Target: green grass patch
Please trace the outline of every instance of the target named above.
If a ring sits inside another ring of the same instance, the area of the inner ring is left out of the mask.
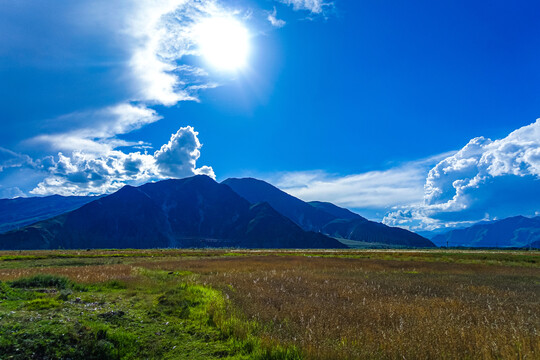
[[[242,319],[218,290],[186,280],[194,276],[191,272],[184,271],[166,272],[140,269],[140,280],[126,283],[116,280],[82,287],[66,278],[52,275],[38,275],[9,282],[0,282],[0,308],[0,358],[25,359],[142,359],[274,359],[295,360],[301,358],[297,349],[266,345],[256,336],[260,325]]]

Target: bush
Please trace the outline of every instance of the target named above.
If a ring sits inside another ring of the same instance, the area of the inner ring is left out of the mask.
[[[50,298],[43,298],[39,299],[35,299],[30,301],[25,304],[25,307],[30,310],[42,310],[54,308],[61,306],[60,302],[54,299]]]
[[[70,289],[80,291],[85,291],[86,287],[72,282],[68,278],[60,276],[47,274],[39,274],[31,277],[23,278],[15,280],[10,282],[11,288],[55,288],[59,290]]]
[[[31,277],[18,279],[11,282],[11,287],[16,288],[48,288],[53,287],[59,290],[66,289],[72,287],[71,281],[67,278],[53,275],[44,274],[40,274]]]

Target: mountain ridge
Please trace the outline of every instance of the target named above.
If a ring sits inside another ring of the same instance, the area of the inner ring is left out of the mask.
[[[72,196],[50,195],[52,196],[6,199],[0,199],[0,233],[2,233],[29,225],[39,221],[48,219],[79,208],[84,205],[101,197],[102,196]]]
[[[135,187],[128,185],[114,193],[91,202],[73,211],[0,235],[0,249],[106,248],[206,247],[329,248],[347,248],[336,240],[320,234],[305,231],[266,204],[260,204],[255,206],[234,192],[230,187],[218,183],[204,175],[197,175],[189,178],[164,180]]]
[[[250,202],[266,201],[276,210],[290,219],[305,230],[316,231],[332,237],[356,241],[363,243],[376,243],[409,247],[436,247],[431,241],[419,235],[404,229],[389,227],[381,223],[370,221],[347,209],[341,208],[331,203],[317,202],[308,203],[292,196],[272,185],[261,180],[252,178],[229,178],[222,182]],[[338,217],[345,216],[345,218]]]
[[[481,222],[465,228],[452,230],[435,236],[431,240],[442,245],[468,247],[526,247],[530,244],[540,241],[540,216],[530,218],[519,215],[516,216],[489,222]]]

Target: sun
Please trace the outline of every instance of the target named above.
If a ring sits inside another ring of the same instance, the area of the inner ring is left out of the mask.
[[[231,17],[212,17],[204,20],[197,25],[195,29],[196,39],[200,52],[206,61],[216,68],[224,70],[238,70],[246,65],[248,54],[249,56],[249,34],[247,28],[239,21]]]

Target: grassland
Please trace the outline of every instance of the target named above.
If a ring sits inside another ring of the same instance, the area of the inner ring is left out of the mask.
[[[0,359],[136,359],[140,358],[199,359],[227,358],[234,359],[540,359],[540,253],[531,251],[455,251],[449,250],[413,251],[401,250],[299,251],[197,250],[107,250],[59,251],[0,252]]]

